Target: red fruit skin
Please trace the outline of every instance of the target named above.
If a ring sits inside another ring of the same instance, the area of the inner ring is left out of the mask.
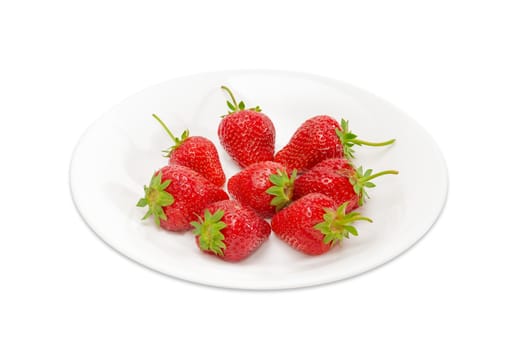
[[[169,159],[169,164],[177,164],[188,167],[194,170],[216,185],[220,187],[224,184],[226,179],[225,174],[222,168],[217,150],[212,141],[204,137],[198,136],[190,136],[180,145],[174,150],[170,152]]]
[[[271,161],[266,161],[252,164],[230,178],[227,185],[228,191],[234,199],[238,200],[241,204],[251,208],[257,213],[263,217],[270,217],[274,215],[276,211],[274,206],[270,204],[274,197],[265,191],[274,185],[269,180],[270,174],[276,174],[278,169],[287,173],[286,168],[281,164]]]
[[[242,110],[225,116],[221,121],[218,128],[218,134],[220,142],[226,151],[241,167],[245,167],[251,164],[263,161],[271,161],[274,159],[275,143],[275,128],[271,120],[264,114],[259,112],[248,110]]]
[[[339,123],[334,119],[329,116],[323,115],[319,115],[311,118],[305,121],[297,130],[291,138],[287,145],[275,155],[275,161],[281,163],[289,169],[296,169],[300,172],[310,169],[315,165],[325,159],[344,156],[341,143],[335,131],[337,129],[341,130]]]
[[[335,204],[332,199],[322,194],[314,193],[305,196],[295,201],[287,207],[278,212],[272,219],[271,224],[273,230],[277,236],[293,248],[308,255],[320,255],[330,250],[331,245],[323,243],[324,236],[320,231],[315,229],[314,226],[323,221],[323,216],[325,212],[324,208],[331,208],[335,211]]]
[[[200,214],[207,205],[213,202],[228,199],[228,195],[224,191],[190,168],[175,164],[171,164],[158,170],[162,172],[162,182],[169,180],[171,181],[169,185],[165,190],[174,197],[174,203],[168,206],[162,207],[168,220],[160,220],[161,227],[170,231],[184,231],[192,228],[190,222],[197,219],[196,215]]]
[[[219,210],[223,210],[224,214],[222,221],[228,226],[221,230],[224,237],[224,243],[226,247],[224,250],[224,255],[215,255],[225,261],[236,262],[245,259],[261,246],[268,238],[271,232],[271,226],[251,209],[234,200],[224,200],[208,205],[205,209],[213,213]],[[196,237],[196,245],[200,248],[198,235]],[[206,253],[213,254],[212,252],[206,251]]]
[[[350,212],[359,207],[359,197],[355,192],[349,179],[356,171],[347,159],[341,158],[330,158],[319,163],[310,170],[298,177],[295,182],[294,195],[295,199],[300,198],[310,193],[321,193],[329,197],[334,200],[336,207],[348,201],[349,203],[346,209],[346,213]]]

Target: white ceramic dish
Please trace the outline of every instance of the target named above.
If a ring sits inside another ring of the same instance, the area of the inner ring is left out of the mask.
[[[143,265],[167,275],[202,284],[232,288],[255,289],[278,289],[311,286],[339,280],[370,270],[390,260],[409,248],[427,232],[441,212],[446,198],[448,183],[445,162],[433,139],[416,122],[388,103],[367,92],[338,81],[307,74],[277,71],[254,70],[207,73],[171,80],[144,90],[120,103],[93,124],[81,138],[74,152],[70,168],[70,185],[75,204],[84,220],[99,237],[122,254]],[[344,242],[343,246],[317,257],[309,257],[293,250],[274,236],[249,258],[239,264],[228,263],[199,251],[195,245],[193,233],[169,233],[157,228],[152,220],[140,221],[146,209],[135,206],[153,172],[167,163],[160,151],[170,146],[170,140],[161,127],[151,117],[152,112],[158,114],[176,134],[189,128],[192,135],[206,136],[216,144],[227,176],[233,175],[238,169],[221,147],[216,134],[220,116],[226,112],[225,95],[220,88],[221,84],[229,86],[240,100],[244,100],[247,106],[260,105],[277,127],[277,149],[281,148],[304,120],[317,114],[327,114],[339,119],[343,117],[349,120],[351,129],[362,138],[375,141],[396,138],[397,142],[389,148],[356,148],[357,163],[373,170],[398,169],[399,176],[387,176],[375,180],[377,187],[369,190],[371,198],[361,212],[375,221],[371,224],[364,222],[357,223],[360,235]]]

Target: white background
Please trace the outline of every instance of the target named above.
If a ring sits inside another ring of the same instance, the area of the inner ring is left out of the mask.
[[[509,153],[507,121],[511,118],[511,13],[504,1],[352,1],[348,2],[252,1],[1,1],[0,6],[0,157],[4,168],[1,173],[0,298],[0,349],[168,349],[203,348],[248,349],[275,348],[352,349],[511,348],[509,329],[511,318],[509,196]],[[399,106],[428,130],[444,152],[449,168],[450,186],[447,206],[434,228],[413,248],[385,266],[349,280],[320,287],[280,292],[243,292],[199,286],[160,275],[127,260],[101,242],[81,220],[72,203],[68,185],[68,168],[74,146],[85,129],[113,105],[143,88],[177,76],[207,71],[240,68],[265,68],[295,70],[324,75],[367,89]]]

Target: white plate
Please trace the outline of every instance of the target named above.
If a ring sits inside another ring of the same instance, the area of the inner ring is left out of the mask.
[[[144,90],[120,103],[93,124],[81,138],[75,150],[70,169],[70,183],[75,204],[87,224],[109,245],[124,255],[152,269],[177,278],[208,285],[249,289],[281,289],[316,285],[339,280],[370,270],[390,260],[409,248],[427,232],[441,212],[446,198],[448,183],[445,162],[433,139],[416,122],[388,103],[363,90],[331,79],[301,73],[257,70],[207,73],[171,80]],[[256,253],[241,263],[228,263],[199,251],[191,233],[169,233],[156,227],[152,220],[140,221],[146,210],[135,206],[154,170],[167,164],[160,151],[170,146],[170,140],[158,123],[150,117],[152,113],[158,114],[176,134],[187,128],[195,135],[207,136],[217,145],[227,177],[239,171],[220,146],[216,132],[220,116],[226,112],[225,95],[220,88],[221,84],[229,86],[238,98],[250,106],[260,105],[277,127],[277,150],[284,146],[297,127],[306,119],[314,115],[327,114],[339,119],[343,117],[349,120],[351,129],[363,139],[375,141],[396,138],[397,142],[389,148],[356,148],[357,163],[373,170],[398,169],[399,176],[386,176],[375,180],[377,187],[369,190],[371,198],[361,211],[375,221],[371,224],[364,222],[357,223],[360,234],[322,256],[309,257],[293,250],[273,235]]]

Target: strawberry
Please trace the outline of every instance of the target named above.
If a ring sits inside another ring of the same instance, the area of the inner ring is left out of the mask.
[[[220,162],[217,150],[213,142],[206,138],[201,136],[189,136],[189,130],[185,130],[182,134],[180,139],[176,137],[156,114],[151,115],[159,122],[168,134],[175,144],[165,151],[165,156],[169,158],[169,164],[177,164],[191,168],[203,176],[217,186],[222,186],[225,182],[226,178]]]
[[[323,160],[330,158],[338,158],[343,156],[351,160],[354,156],[353,146],[358,145],[381,146],[392,144],[395,140],[394,139],[378,143],[365,141],[357,139],[357,136],[349,131],[348,121],[341,119],[341,125],[334,119],[329,116],[323,115],[319,115],[311,118],[305,121],[296,131],[291,138],[288,144],[275,155],[275,161],[280,163],[291,169],[296,169],[300,172],[311,168],[316,164]]]
[[[153,176],[150,182],[149,186],[144,186],[145,196],[137,202],[137,206],[142,207],[148,206],[149,208],[147,212],[142,219],[146,219],[152,215],[157,225],[169,231],[183,231],[192,228],[190,222],[210,203],[222,200],[228,199],[228,195],[224,191],[190,168],[176,164],[170,164],[157,171]]]
[[[229,179],[227,187],[230,194],[243,205],[251,207],[255,212],[264,217],[270,217],[291,201],[293,194],[293,186],[296,175],[296,170],[290,175],[284,166],[278,163],[270,161],[265,161],[250,165]]]
[[[373,174],[371,169],[364,171],[362,167],[355,169],[349,161],[343,158],[332,158],[323,161],[314,166],[311,170],[301,175],[295,182],[295,190],[294,194],[295,198],[299,198],[311,193],[321,193],[333,199],[337,206],[347,202],[346,212],[350,212],[362,205],[368,197],[366,189],[375,187],[371,180],[377,177],[388,174],[399,174],[394,170],[388,170]]]
[[[278,237],[295,249],[309,255],[320,255],[330,250],[332,246],[339,242],[340,245],[344,238],[349,238],[349,233],[357,237],[358,233],[356,228],[350,224],[355,221],[362,220],[372,222],[372,220],[358,213],[354,212],[346,214],[347,202],[337,207],[334,200],[322,194],[315,193],[311,193],[297,200],[276,214],[273,218],[271,223],[273,230]]]
[[[271,228],[269,224],[249,208],[242,206],[239,202],[232,200],[224,200],[208,205],[199,220],[191,223],[194,227],[194,234],[196,234],[196,243],[201,250],[227,261],[234,262],[247,258],[251,254],[262,244],[267,240],[271,232]]]
[[[263,161],[272,161],[274,156],[275,146],[275,129],[273,123],[266,115],[262,113],[259,106],[253,108],[245,109],[245,105],[243,101],[237,103],[234,96],[229,88],[222,86],[232,99],[232,103],[227,101],[229,109],[227,116],[223,116],[218,128],[218,135],[221,143],[226,151],[241,167],[245,167],[251,164]]]

